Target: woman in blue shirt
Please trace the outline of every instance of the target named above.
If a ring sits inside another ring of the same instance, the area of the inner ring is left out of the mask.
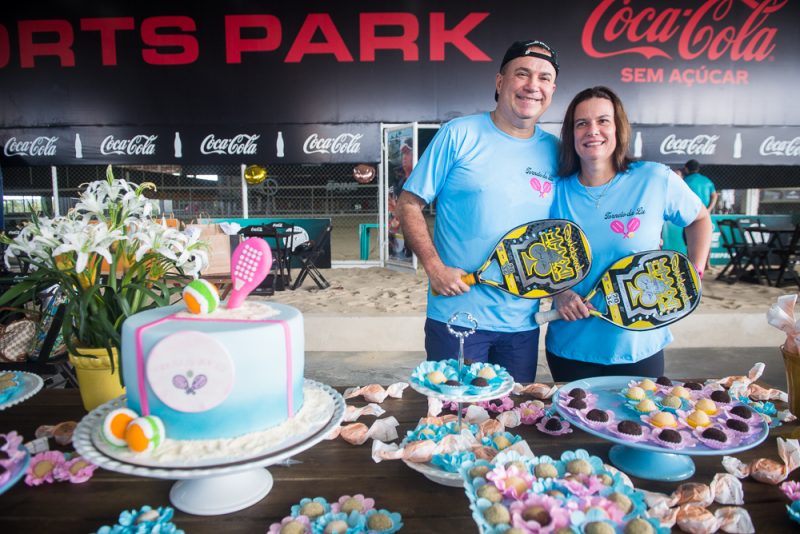
[[[664,369],[663,349],[673,338],[668,328],[645,331],[628,331],[589,314],[591,306],[582,299],[615,261],[630,254],[660,248],[662,226],[666,220],[686,229],[688,256],[695,266],[705,266],[711,238],[711,223],[709,214],[698,198],[673,171],[663,164],[640,161],[634,162],[626,155],[632,132],[621,101],[615,93],[606,87],[593,87],[578,93],[568,107],[562,127],[559,167],[560,180],[551,210],[552,217],[573,220],[585,230],[592,248],[593,260],[589,275],[574,288],[555,297],[554,304],[564,319],[550,323],[546,338],[547,359],[554,381],[569,381],[595,376],[632,375],[661,376]]]

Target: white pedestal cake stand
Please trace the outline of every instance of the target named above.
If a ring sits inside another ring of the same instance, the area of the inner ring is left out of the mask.
[[[170,492],[170,501],[178,510],[197,515],[215,515],[231,513],[251,506],[265,497],[273,488],[273,477],[264,467],[281,462],[313,446],[325,438],[327,434],[341,423],[345,409],[345,402],[340,394],[327,385],[306,379],[305,388],[317,389],[331,398],[326,410],[315,422],[311,429],[296,436],[290,436],[285,440],[254,455],[243,458],[220,459],[216,461],[200,461],[195,464],[159,467],[155,464],[132,463],[116,455],[110,454],[105,446],[98,446],[97,441],[106,415],[114,409],[125,406],[124,396],[101,405],[83,418],[76,429],[74,443],[77,452],[93,463],[105,469],[125,474],[162,479],[177,480]]]

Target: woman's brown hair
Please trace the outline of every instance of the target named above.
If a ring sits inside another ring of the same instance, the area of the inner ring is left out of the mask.
[[[616,173],[626,171],[631,160],[627,155],[628,148],[631,137],[631,127],[621,101],[617,95],[610,89],[604,86],[597,86],[580,91],[573,99],[567,108],[561,130],[561,147],[559,159],[559,175],[563,177],[570,176],[580,170],[580,160],[575,148],[574,126],[576,105],[592,98],[600,98],[608,100],[612,103],[614,111],[614,118],[616,130],[616,146],[612,159]]]

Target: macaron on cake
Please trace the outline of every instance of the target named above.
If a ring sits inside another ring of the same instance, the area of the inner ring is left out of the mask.
[[[203,279],[196,279],[185,286],[182,293],[185,305],[190,313],[197,314],[206,314],[211,313],[216,310],[220,302],[220,296],[217,287],[208,281]]]
[[[118,408],[108,413],[104,420],[102,430],[102,437],[109,443],[117,447],[124,447],[128,444],[125,439],[125,432],[130,422],[139,417],[137,413],[127,408]]]
[[[141,453],[151,452],[161,444],[165,438],[166,434],[163,423],[159,417],[153,416],[144,416],[133,420],[128,424],[125,434],[125,439],[129,448],[134,452]]]

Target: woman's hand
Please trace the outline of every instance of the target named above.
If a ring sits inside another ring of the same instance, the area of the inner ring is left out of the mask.
[[[585,303],[581,297],[575,292],[571,290],[567,290],[555,296],[553,304],[560,314],[563,320],[572,321],[587,318],[590,316],[589,310],[594,308],[589,304]]]

